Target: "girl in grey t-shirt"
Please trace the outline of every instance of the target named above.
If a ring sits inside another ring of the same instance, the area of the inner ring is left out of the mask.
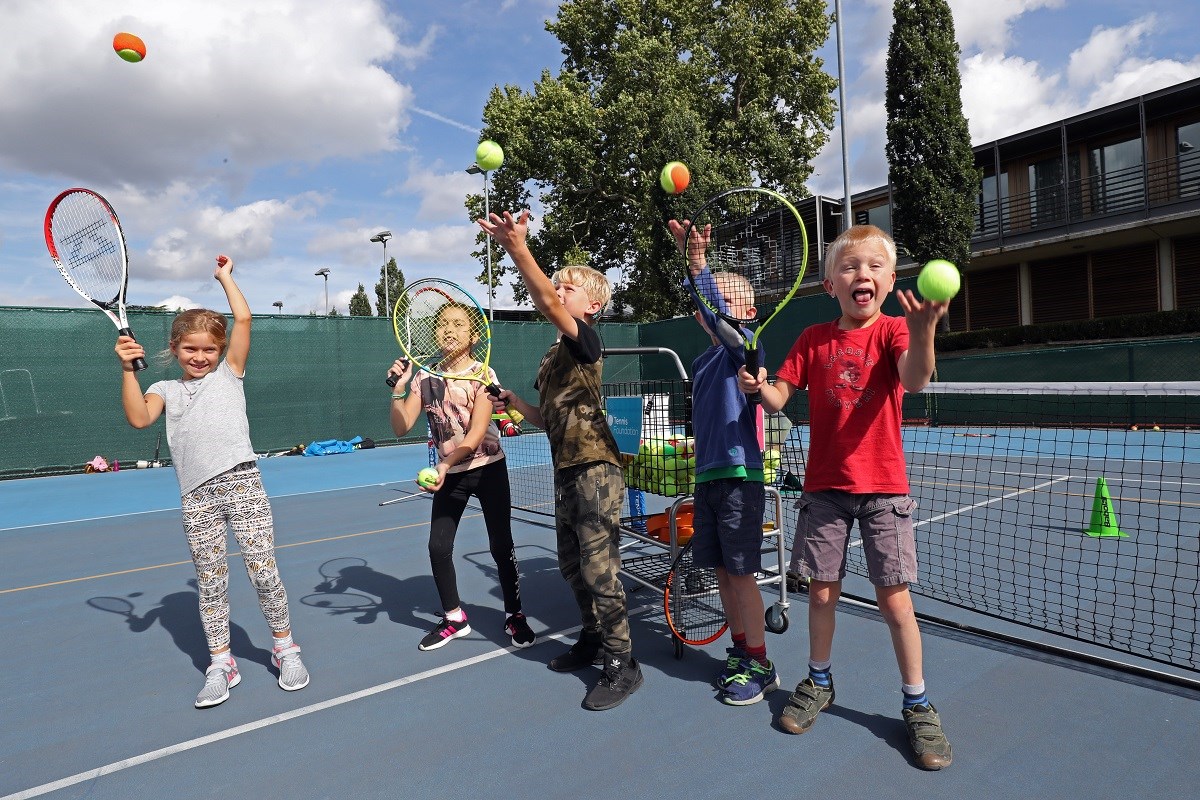
[[[184,374],[178,379],[154,383],[143,393],[131,363],[145,354],[141,345],[128,336],[119,336],[115,349],[123,365],[122,402],[129,424],[138,429],[150,426],[166,411],[167,438],[180,486],[184,528],[198,576],[200,614],[212,661],[194,705],[201,708],[223,703],[242,678],[230,649],[227,538],[227,527],[232,529],[239,544],[247,571],[273,635],[273,661],[279,672],[278,685],[289,692],[306,687],[310,678],[291,635],[287,596],[276,563],[271,509],[252,450],[242,383],[250,346],[251,310],[232,277],[233,261],[221,254],[214,275],[226,293],[235,324],[229,333],[224,315],[206,309],[191,309],[176,316],[171,328],[169,352]]]

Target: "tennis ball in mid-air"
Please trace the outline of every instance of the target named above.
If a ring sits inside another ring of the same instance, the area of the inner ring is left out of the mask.
[[[673,161],[666,164],[660,173],[659,180],[663,190],[670,194],[680,194],[686,189],[690,182],[690,173],[687,167],[681,162]]]
[[[504,158],[504,153],[500,145],[491,140],[483,140],[477,147],[475,155],[476,163],[483,171],[491,171],[497,169],[502,165]]]
[[[438,481],[438,471],[432,467],[427,467],[420,470],[417,476],[417,481],[420,486],[427,488],[434,486]]]
[[[136,63],[144,59],[146,55],[146,47],[142,39],[133,34],[125,32],[115,34],[113,41],[113,47],[117,54],[127,62]]]
[[[917,286],[919,291],[925,298],[939,302],[948,301],[958,293],[961,283],[960,275],[955,265],[948,261],[941,259],[934,259],[925,264],[918,275]]]

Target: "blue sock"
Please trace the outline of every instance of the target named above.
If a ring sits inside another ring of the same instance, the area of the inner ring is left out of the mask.
[[[908,685],[906,684],[902,686],[903,700],[903,709],[909,709],[917,705],[929,706],[924,683],[916,685]]]
[[[831,686],[831,670],[827,665],[825,668],[819,669],[810,664],[809,669],[809,677],[815,685],[822,687],[827,687]]]

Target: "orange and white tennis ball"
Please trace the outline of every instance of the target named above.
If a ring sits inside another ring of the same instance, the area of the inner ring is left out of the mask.
[[[504,153],[502,148],[495,141],[489,140],[483,140],[477,147],[475,155],[477,165],[484,171],[492,171],[499,168],[502,164],[504,159]]]
[[[917,284],[918,289],[925,298],[938,302],[944,302],[949,300],[957,294],[961,285],[961,276],[953,263],[942,259],[935,259],[926,263],[918,275]]]
[[[424,488],[430,488],[438,483],[438,471],[432,467],[427,467],[420,470],[417,476],[417,483]]]
[[[113,40],[113,47],[117,54],[124,60],[131,63],[138,63],[146,57],[146,46],[141,38],[133,34],[125,32],[121,32],[116,34]]]
[[[690,173],[687,167],[681,162],[673,161],[666,164],[660,173],[659,180],[661,186],[666,193],[674,195],[682,193],[688,186],[690,182]]]

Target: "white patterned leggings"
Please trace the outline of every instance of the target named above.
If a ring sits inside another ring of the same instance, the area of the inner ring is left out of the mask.
[[[227,525],[233,532],[239,545],[249,578],[257,593],[263,614],[273,633],[290,629],[287,597],[275,560],[272,511],[258,469],[253,462],[247,462],[211,479],[182,497],[183,525],[197,574],[201,620],[210,652],[217,652],[228,648],[230,640],[229,571],[227,553]]]

